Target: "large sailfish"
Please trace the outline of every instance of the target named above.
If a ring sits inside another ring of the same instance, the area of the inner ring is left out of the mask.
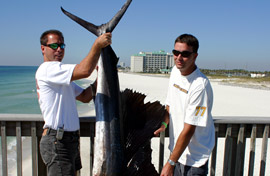
[[[117,66],[118,59],[110,45],[101,50],[101,56],[98,63],[98,79],[96,96],[95,101],[96,119],[94,149],[94,158],[93,175],[113,175],[139,175],[143,174],[158,175],[151,162],[151,153],[150,140],[153,136],[153,132],[159,127],[165,113],[164,108],[158,102],[152,103],[144,104],[144,95],[134,92],[130,90],[126,90],[120,94]],[[89,31],[98,36],[106,32],[112,32],[128,8],[132,0],[127,0],[121,9],[117,13],[108,23],[97,26],[82,19],[66,11],[62,8],[63,13],[81,25]]]

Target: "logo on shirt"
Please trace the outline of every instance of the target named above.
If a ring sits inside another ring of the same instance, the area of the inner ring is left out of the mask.
[[[196,109],[196,111],[195,116],[199,116],[197,115],[203,116],[206,110],[206,107],[201,106],[197,106]]]
[[[187,94],[188,92],[188,91],[180,87],[180,86],[176,84],[172,85],[177,88],[181,91]]]

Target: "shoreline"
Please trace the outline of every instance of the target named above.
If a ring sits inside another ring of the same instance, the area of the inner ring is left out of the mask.
[[[230,77],[220,78],[215,78],[212,76],[210,76],[206,75],[210,81],[211,82],[219,82],[222,84],[226,85],[237,86],[245,88],[252,88],[257,89],[270,90],[270,81],[257,81],[256,78],[252,78],[252,79],[248,77],[248,80],[244,78],[246,77],[240,78],[234,78]],[[170,78],[170,74],[166,74],[156,73],[158,74],[150,73],[145,73],[127,72],[121,72],[121,71],[117,73],[119,74],[120,73],[126,74],[143,76],[156,77]]]
[[[226,82],[221,82],[219,83],[223,85],[232,86],[246,88],[256,89],[263,90],[269,90],[270,92],[270,84],[258,84],[250,82],[250,83],[233,82],[230,82],[224,81]]]
[[[251,80],[244,80],[240,78],[221,78],[223,79],[217,78],[212,78],[210,77],[209,79],[211,83],[214,82],[219,82],[220,84],[225,85],[233,86],[245,88],[257,89],[266,90],[270,90],[270,82],[268,81],[260,81],[249,79]]]

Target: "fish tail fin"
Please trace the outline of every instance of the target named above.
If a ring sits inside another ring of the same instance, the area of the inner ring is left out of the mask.
[[[106,32],[112,32],[119,22],[129,6],[132,0],[127,0],[125,4],[122,7],[117,13],[109,22],[104,25],[107,27],[105,27]]]
[[[108,23],[97,26],[78,17],[65,10],[61,7],[62,12],[76,22],[97,36],[99,36],[106,32],[112,32],[119,22],[129,6],[132,0],[127,0],[125,4],[122,7],[117,13]]]
[[[99,27],[95,25],[80,18],[67,11],[61,7],[62,12],[70,18],[85,28],[89,31],[96,35],[97,36],[99,36],[101,32],[100,31]]]

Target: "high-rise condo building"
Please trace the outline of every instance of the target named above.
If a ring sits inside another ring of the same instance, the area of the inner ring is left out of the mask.
[[[158,52],[141,52],[138,54],[132,55],[131,58],[131,63],[130,68],[131,66],[131,72],[158,72],[162,69],[168,69],[174,66],[174,62],[173,55],[170,53],[166,53],[166,52],[162,50]]]

